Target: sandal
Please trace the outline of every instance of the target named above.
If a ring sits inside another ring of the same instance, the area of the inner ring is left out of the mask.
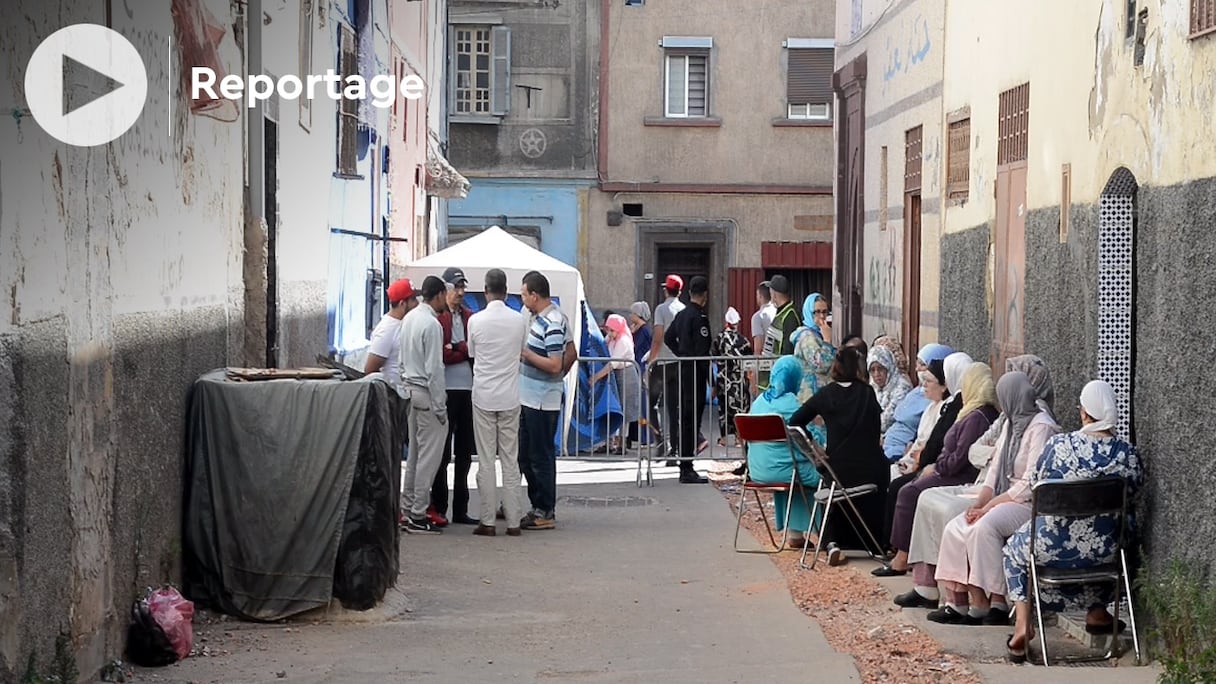
[[[1014,664],[1025,664],[1027,653],[1025,642],[1020,649],[1015,649],[1012,645],[1014,634],[1008,634],[1006,645],[1007,653],[1007,659]]]

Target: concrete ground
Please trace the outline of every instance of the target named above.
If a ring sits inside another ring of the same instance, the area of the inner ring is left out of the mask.
[[[694,682],[778,681],[786,678],[840,683],[861,681],[851,657],[833,652],[816,623],[798,611],[779,572],[766,558],[732,552],[733,515],[714,486],[676,484],[676,468],[656,468],[656,487],[636,488],[632,464],[561,462],[557,529],[509,537],[486,538],[472,536],[470,527],[453,525],[441,536],[404,536],[399,590],[369,615],[308,616],[285,624],[259,625],[225,621],[196,628],[196,646],[210,652],[160,670],[138,670],[136,681],[187,682],[465,682],[483,681]]]

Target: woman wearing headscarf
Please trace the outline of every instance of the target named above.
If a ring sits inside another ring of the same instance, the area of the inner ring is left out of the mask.
[[[662,436],[659,430],[658,412],[654,408],[658,402],[659,394],[658,387],[650,387],[646,381],[647,374],[645,373],[652,344],[653,334],[650,323],[651,311],[649,304],[644,301],[637,301],[630,305],[629,321],[634,343],[634,357],[642,376],[642,390],[649,405],[638,424],[630,427],[629,438],[644,443],[654,443],[654,441],[643,439],[643,432],[647,438],[653,434],[658,443],[662,443]]]
[[[905,398],[912,388],[910,379],[899,370],[897,363],[890,349],[884,346],[876,346],[870,349],[867,362],[871,383],[882,411],[880,429],[883,434],[893,425],[897,405]]]
[[[803,404],[821,389],[832,382],[829,373],[838,351],[828,342],[813,332],[800,336],[795,346],[793,355],[802,365],[802,380],[798,395]]]
[[[1014,601],[1015,623],[1014,632],[1007,643],[1008,657],[1015,662],[1025,661],[1027,643],[1034,637],[1028,601],[1030,524],[1036,525],[1037,547],[1036,558],[1050,567],[1065,568],[1084,568],[1112,561],[1117,535],[1114,519],[1108,515],[1084,520],[1065,520],[1042,517],[1025,523],[1011,536],[1004,548],[1004,569],[1009,599]],[[1116,435],[1115,430],[1119,420],[1119,410],[1113,389],[1104,381],[1090,381],[1080,393],[1081,430],[1051,437],[1028,478],[1027,487],[1048,479],[1077,480],[1114,476],[1125,478],[1133,498],[1140,488],[1143,478],[1142,464],[1134,447]],[[1104,609],[1112,598],[1110,585],[1082,585],[1068,588],[1041,588],[1038,600],[1040,610],[1059,611],[1071,608],[1088,609],[1086,629],[1095,633],[1110,633],[1114,618]]]
[[[921,372],[921,389],[929,404],[923,412],[917,431],[915,440],[909,447],[907,455],[900,460],[899,476],[892,480],[887,492],[883,531],[880,540],[889,544],[899,491],[906,485],[916,479],[924,468],[936,461],[943,445],[945,433],[953,422],[960,404],[956,404],[955,410],[947,412],[942,409],[950,395],[946,385],[943,360],[936,359],[929,364],[927,370]],[[903,565],[898,569],[893,569],[889,566],[873,570],[875,576],[895,576],[904,574]],[[947,421],[941,429],[937,429],[941,420]],[[894,550],[888,547],[888,554],[895,554]]]
[[[919,476],[899,491],[892,523],[891,546],[898,552],[885,573],[881,567],[875,574],[904,574],[908,570],[907,559],[914,513],[921,493],[934,487],[962,484],[973,481],[979,471],[968,460],[968,452],[971,446],[997,417],[995,390],[991,371],[987,364],[972,362],[967,354],[956,353],[947,358],[944,364],[944,373],[947,384],[952,393],[962,395],[946,405],[945,411],[962,402],[955,419],[943,436],[941,452],[933,463],[924,466]]]
[[[821,340],[826,340],[822,326],[826,323],[829,306],[827,300],[820,294],[816,292],[809,295],[805,298],[801,311],[802,315],[802,325],[798,326],[791,334],[790,339],[791,343],[796,345],[798,339],[802,337],[804,333],[811,332]]]
[[[1014,371],[1003,375],[995,387],[1005,421],[998,443],[997,451],[973,505],[947,525],[944,532],[935,577],[940,587],[946,591],[945,605],[927,616],[932,621],[949,624],[1008,625],[1009,611],[1001,553],[1007,538],[1030,518],[1030,477],[1036,461],[1048,440],[1061,430],[1054,419],[1037,405],[1036,393],[1026,373]]]
[[[718,362],[718,371],[714,386],[714,391],[719,403],[718,417],[720,432],[719,445],[726,446],[726,436],[735,434],[734,415],[747,412],[751,394],[747,391],[742,362],[726,360]],[[711,344],[710,355],[717,357],[743,357],[752,355],[751,342],[737,331],[741,317],[733,307],[728,307],[724,319],[724,328]]]
[[[826,451],[833,469],[840,480],[837,484],[844,488],[873,484],[877,487],[876,495],[857,498],[855,503],[866,526],[875,532],[881,528],[883,511],[883,498],[889,482],[889,467],[879,445],[879,424],[881,411],[871,387],[857,380],[865,358],[855,349],[841,349],[829,372],[834,382],[822,388],[798,409],[789,421],[791,425],[806,426],[815,418],[822,417],[827,431]],[[828,553],[829,564],[837,565],[845,561],[841,548],[862,549],[874,546],[864,535],[859,536],[843,514],[831,517],[819,543]],[[877,554],[882,549],[873,549]]]
[[[635,358],[635,347],[631,332],[624,317],[617,314],[611,314],[605,322],[605,334],[610,357],[623,360],[606,363],[591,379],[592,385],[607,377],[609,373],[615,373],[624,423],[630,425],[636,423],[642,414],[642,397],[640,376],[636,367],[632,362]],[[615,444],[609,448],[609,452],[620,455],[628,445],[623,445],[618,438]]]
[[[938,597],[935,575],[944,529],[951,520],[971,507],[986,475],[987,465],[995,451],[997,434],[991,429],[968,450],[971,463],[982,471],[974,484],[934,488],[924,492],[918,501],[913,523],[908,559],[913,571],[914,583],[925,596],[936,604]],[[1054,421],[1052,383],[1048,367],[1039,357],[1028,354],[1006,360],[1005,373],[1022,372],[1027,375],[1036,395],[1036,406]],[[1007,420],[1003,413],[993,424],[999,430]],[[994,436],[985,444],[988,435]]]
[[[889,462],[895,463],[909,453],[912,442],[917,439],[917,432],[924,414],[930,404],[922,385],[911,390],[896,408],[893,422],[884,434],[883,441],[883,450]],[[954,351],[950,348],[942,344],[930,343],[921,348],[917,355],[915,371],[920,374],[927,370],[933,360],[942,361]]]
[[[751,415],[776,414],[788,422],[800,405],[796,396],[802,373],[801,365],[792,357],[787,356],[779,359],[772,367],[769,387],[753,401],[749,411]],[[750,478],[762,482],[789,482],[795,465],[787,445],[783,443],[758,443],[748,445],[748,466]],[[810,529],[810,513],[800,496],[795,495],[790,506],[790,519],[784,520],[789,493],[779,492],[773,495],[777,531],[784,530],[787,524],[791,527],[789,541],[790,547],[799,548],[805,544],[804,530]],[[800,459],[797,464],[799,478],[804,486],[814,489],[818,485],[820,476],[811,463]]]
[[[882,346],[888,349],[894,358],[899,372],[906,376],[910,376],[909,360],[901,343],[889,334],[882,334],[875,338],[870,348]]]

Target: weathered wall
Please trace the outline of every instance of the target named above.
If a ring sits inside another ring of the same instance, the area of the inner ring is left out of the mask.
[[[451,229],[460,226],[526,226],[540,229],[540,251],[571,265],[577,265],[578,229],[583,221],[586,199],[591,181],[548,179],[475,177],[470,179],[471,187],[467,199],[451,202],[448,222]]]
[[[449,4],[449,24],[500,25],[511,28],[510,110],[503,118],[485,117],[490,123],[467,123],[470,117],[458,115],[449,102],[450,132],[450,161],[463,173],[509,177],[524,175],[555,177],[585,176],[595,168],[595,103],[599,24],[599,3],[590,1],[540,4],[534,9],[473,0],[452,0]],[[451,213],[462,213],[454,205]]]
[[[426,254],[427,238],[424,222],[426,211],[426,198],[423,193],[427,155],[427,102],[444,95],[444,84],[440,81],[428,81],[432,73],[429,62],[432,57],[427,43],[431,19],[430,14],[436,10],[438,3],[430,0],[426,2],[392,2],[389,6],[393,63],[406,75],[416,75],[425,82],[424,97],[418,100],[400,99],[392,114],[389,139],[391,172],[389,184],[391,235],[408,239],[408,243],[390,244],[392,263],[401,265]],[[435,55],[442,60],[444,55]]]
[[[831,186],[834,170],[830,127],[778,127],[773,120],[786,117],[786,90],[783,41],[788,38],[831,38],[834,8],[830,0],[766,5],[760,12],[741,4],[705,11],[701,3],[687,0],[680,2],[654,2],[628,7],[622,2],[611,2],[607,146],[609,150],[607,176],[612,181],[641,183],[662,182],[733,183]],[[708,92],[710,116],[720,119],[720,128],[644,125],[645,119],[664,116],[664,50],[658,44],[665,35],[712,37],[714,42],[709,61]],[[757,150],[762,150],[763,163],[757,163]]]
[[[920,339],[922,345],[939,337],[938,323],[939,279],[945,267],[938,257],[944,198],[946,142],[942,104],[943,64],[946,52],[944,3],[933,0],[907,0],[892,5],[884,0],[838,0],[837,5],[837,70],[865,53],[868,71],[865,95],[865,200],[863,334],[868,340],[883,332],[900,334],[905,276],[905,168],[907,131],[922,126],[921,196]]]

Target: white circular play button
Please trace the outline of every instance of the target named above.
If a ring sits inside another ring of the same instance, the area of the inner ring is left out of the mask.
[[[76,24],[56,31],[37,47],[28,64],[25,77],[25,90],[28,107],[37,123],[51,136],[68,145],[88,147],[106,144],[121,136],[138,120],[145,103],[147,92],[147,75],[143,60],[132,44],[120,34],[103,26],[91,24]]]

